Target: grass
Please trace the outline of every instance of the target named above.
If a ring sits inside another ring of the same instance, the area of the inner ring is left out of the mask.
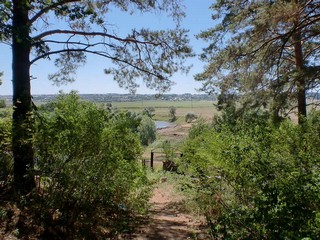
[[[154,120],[159,120],[168,121],[170,117],[169,116],[169,107],[173,105],[176,109],[176,113],[177,119],[176,123],[180,124],[184,123],[184,118],[185,114],[191,112],[201,116],[206,119],[211,119],[216,112],[213,101],[204,101],[206,100],[198,101],[165,101],[159,100],[155,101],[153,100],[151,101],[147,101],[125,102],[112,102],[113,107],[117,108],[120,110],[126,110],[136,112],[141,112],[144,108],[151,107],[155,108],[155,113]]]
[[[146,107],[162,108],[166,108],[167,109],[171,106],[173,106],[177,108],[191,108],[189,109],[195,108],[199,108],[213,106],[213,102],[211,101],[203,101],[205,100],[199,101],[169,101],[155,100],[151,100],[149,101],[145,101],[125,102],[112,102],[113,106],[118,108],[137,109],[142,109]]]
[[[172,131],[168,131],[164,130],[158,132],[156,141],[150,145],[144,148],[143,159],[150,160],[150,156],[151,150],[157,148],[161,148],[164,141],[168,140],[173,147],[179,149],[181,146],[187,134],[190,127],[186,127],[185,118],[186,113],[192,112],[205,119],[210,120],[216,112],[213,105],[213,101],[196,101],[192,102],[192,106],[190,101],[165,101],[157,100],[159,101],[127,102],[116,102],[111,104],[120,110],[125,110],[137,112],[141,112],[146,107],[153,107],[155,110],[155,114],[153,118],[155,120],[169,121],[169,107],[173,105],[176,109],[176,114],[177,120],[173,123],[177,125]],[[162,161],[159,165],[154,167],[162,168]],[[154,165],[159,164],[155,162]]]

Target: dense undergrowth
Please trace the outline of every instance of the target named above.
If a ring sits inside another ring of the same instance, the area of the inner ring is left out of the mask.
[[[180,164],[180,168],[187,176],[180,187],[187,194],[200,213],[205,215],[211,231],[211,236],[215,239],[320,239],[320,112],[310,115],[302,125],[297,125],[288,120],[274,126],[264,115],[248,115],[244,118],[230,121],[225,115],[216,119],[214,124],[199,123],[190,130],[190,134],[184,148],[184,157]]]
[[[10,146],[10,119],[1,120],[0,126],[1,130],[0,139],[1,143],[0,156],[1,170],[0,174],[1,194],[1,220],[6,223],[3,234],[7,234],[11,231],[17,238],[23,238],[31,235],[36,238],[53,239],[105,239],[130,230],[138,216],[146,212],[150,191],[150,186],[144,170],[138,161],[142,151],[138,130],[141,119],[129,113],[117,113],[99,108],[92,103],[80,101],[79,97],[73,93],[69,95],[60,95],[57,101],[40,107],[34,114],[35,124],[34,146],[35,150],[35,164],[33,172],[37,186],[34,192],[19,200],[16,206],[10,197],[14,195],[11,189],[12,173],[12,158]]]
[[[152,175],[147,178],[147,174],[138,161],[142,152],[141,143],[147,145],[155,139],[153,122],[145,115],[102,109],[91,103],[81,101],[76,94],[60,95],[57,101],[40,107],[34,114],[35,126],[34,144],[36,161],[33,172],[37,186],[34,191],[17,202],[11,188],[12,179],[11,122],[9,117],[0,119],[0,234],[21,238],[28,237],[48,239],[105,239],[130,231],[139,220],[139,216],[147,211],[147,203],[150,196],[151,182],[157,182],[159,177]],[[180,187],[187,196],[186,205],[192,206],[197,213],[206,216],[212,239],[320,239],[320,112],[313,112],[300,126],[288,120],[275,124],[271,123],[266,114],[246,113],[240,118],[236,118],[226,111],[222,116],[218,117],[210,124],[201,119],[190,129],[189,136],[183,147],[183,159],[178,160],[180,176],[173,174],[175,181],[180,181]],[[172,154],[165,152],[166,147],[162,145],[166,156],[170,158]]]

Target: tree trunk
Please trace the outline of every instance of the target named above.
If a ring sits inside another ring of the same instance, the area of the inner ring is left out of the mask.
[[[297,72],[297,77],[296,82],[297,90],[298,112],[298,119],[300,125],[303,121],[303,120],[307,115],[306,94],[306,85],[303,72],[304,68],[304,63],[302,46],[301,33],[301,32],[302,31],[298,30],[293,34],[294,48],[295,61]],[[300,17],[300,15],[298,11],[295,24],[298,25]],[[295,4],[299,4],[299,0],[294,0]]]
[[[298,114],[299,124],[303,123],[303,119],[307,116],[306,97],[306,89],[304,76],[303,71],[304,64],[303,61],[303,56],[301,40],[301,36],[300,32],[294,35],[294,43],[295,59],[297,72],[298,72],[296,81],[297,87],[297,92],[298,110]]]
[[[33,133],[32,108],[30,78],[30,55],[31,43],[29,33],[30,31],[28,13],[28,0],[13,0],[13,23],[12,46],[12,52],[13,90],[13,110],[12,143],[14,162],[14,186],[17,193],[23,195],[29,193],[35,186],[32,173],[28,170],[32,170],[33,166],[33,158],[34,158],[32,137]]]

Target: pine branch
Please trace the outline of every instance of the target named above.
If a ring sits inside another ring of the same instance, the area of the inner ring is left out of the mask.
[[[109,34],[104,32],[91,32],[79,31],[69,30],[65,30],[55,29],[57,30],[53,30],[45,32],[44,32],[34,37],[33,38],[34,41],[38,41],[47,36],[49,36],[57,34],[69,34],[77,36],[81,36],[88,37],[92,36],[93,37],[98,36],[105,37],[116,40],[122,42],[132,43],[145,44],[157,46],[161,45],[159,44],[161,43],[146,41],[141,41],[134,38],[121,38],[114,35]]]
[[[55,51],[52,51],[41,55],[37,57],[31,61],[30,62],[31,65],[35,63],[37,61],[44,58],[48,57],[52,55],[55,55],[67,52],[82,52],[91,54],[103,57],[114,61],[123,63],[135,69],[145,73],[153,76],[161,80],[170,80],[168,79],[163,77],[163,76],[143,68],[137,66],[123,59],[113,57],[104,52],[94,51],[93,51],[86,49],[90,46],[87,47],[82,49],[63,49]]]
[[[30,19],[30,24],[34,23],[36,20],[44,14],[51,10],[52,10],[57,7],[60,6],[64,5],[65,4],[77,2],[81,2],[81,0],[62,0],[64,1],[59,1],[50,5],[49,5],[46,7],[42,9],[37,13]]]

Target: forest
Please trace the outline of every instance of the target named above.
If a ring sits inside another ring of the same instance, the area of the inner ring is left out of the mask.
[[[158,182],[168,179],[156,177],[164,175],[174,179],[178,191],[184,196],[186,206],[205,220],[204,232],[207,239],[320,239],[320,116],[318,94],[320,79],[320,2],[304,0],[213,1],[210,7],[212,26],[208,29],[200,29],[197,38],[205,41],[207,45],[198,55],[194,52],[186,29],[181,28],[181,20],[185,17],[184,0],[0,0],[0,43],[12,47],[12,105],[6,106],[6,101],[0,100],[0,239],[126,239],[142,225],[150,212],[150,200]],[[170,90],[173,83],[171,78],[177,71],[187,73],[190,69],[188,59],[198,56],[205,65],[193,78],[202,84],[201,92],[218,97],[209,107],[202,102],[192,104],[191,108],[169,102],[167,107],[146,106],[133,110],[123,104],[97,103],[81,100],[77,92],[61,93],[53,100],[38,104],[33,101],[31,87],[32,74],[31,67],[39,61],[53,61],[57,71],[47,77],[58,85],[76,81],[76,70],[87,62],[87,55],[98,56],[111,62],[110,68],[104,69],[119,85],[132,93],[136,92],[139,79],[149,88],[158,91],[160,95]],[[154,30],[148,28],[134,29],[125,36],[120,36],[111,30],[107,15],[114,8],[133,14],[163,14],[173,19],[174,29]],[[156,148],[162,149],[166,163],[174,163],[174,171],[168,173],[161,169],[151,169],[141,164],[146,154]],[[186,133],[173,133],[171,137],[183,136],[177,142],[176,138],[162,139],[153,120],[167,120],[179,127],[188,126]],[[173,149],[179,149],[179,159],[173,153]],[[194,233],[192,239],[199,239]]]

